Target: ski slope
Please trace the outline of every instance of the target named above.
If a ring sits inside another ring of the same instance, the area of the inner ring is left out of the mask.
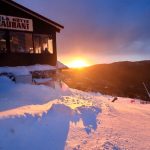
[[[0,149],[5,150],[34,150],[32,149],[41,150],[117,150],[150,150],[150,125],[149,127],[150,119],[150,104],[144,105],[140,104],[138,100],[133,101],[132,99],[126,98],[118,98],[118,100],[113,103],[111,101],[113,97],[99,94],[101,93],[88,93],[68,88],[64,83],[61,89],[57,83],[56,84],[55,89],[42,85],[16,84],[4,77],[0,77],[0,82]]]

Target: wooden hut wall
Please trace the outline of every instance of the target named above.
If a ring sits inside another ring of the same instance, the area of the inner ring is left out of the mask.
[[[53,37],[53,54],[36,54],[14,53],[8,53],[0,54],[0,66],[15,66],[24,65],[43,64],[56,65],[57,59],[56,39],[56,32],[57,32],[61,31],[57,28],[42,20],[19,9],[10,5],[9,5],[2,1],[0,1],[0,13],[1,15],[14,16],[22,18],[32,19],[33,21],[33,34],[51,34]],[[8,30],[7,30],[8,32],[10,31]]]

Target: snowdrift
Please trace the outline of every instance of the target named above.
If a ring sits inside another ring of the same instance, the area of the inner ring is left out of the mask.
[[[150,138],[150,128],[149,124],[150,120],[150,105],[142,105],[137,100],[131,103],[132,99],[122,98],[119,97],[118,100],[113,103],[111,102],[113,97],[99,94],[101,93],[88,93],[68,88],[65,84],[60,85],[56,82],[55,89],[45,85],[16,84],[6,77],[0,77],[0,149],[6,150],[14,150],[18,149],[25,150],[64,150],[62,149],[71,150],[75,150],[79,149],[86,150],[92,149],[97,150],[101,149],[106,150],[123,150],[127,149],[136,150],[142,150],[140,149],[149,150],[150,146],[149,140]]]

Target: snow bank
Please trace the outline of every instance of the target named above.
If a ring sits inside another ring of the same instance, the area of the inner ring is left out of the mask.
[[[48,86],[42,85],[21,84],[16,84],[6,77],[0,77],[0,111],[5,110],[12,108],[15,108],[20,106],[36,104],[42,104],[47,102],[51,100],[60,98],[61,96],[70,95],[71,95],[72,92],[70,90],[63,82],[61,86],[60,85],[60,84],[56,82],[55,83],[55,88],[52,88]]]
[[[0,67],[0,73],[11,73],[15,75],[29,75],[30,74],[28,68],[24,66],[19,66],[17,67]]]

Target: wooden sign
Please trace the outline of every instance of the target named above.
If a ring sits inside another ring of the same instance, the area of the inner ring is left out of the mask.
[[[17,30],[24,31],[28,31],[32,32],[33,30],[33,23],[32,19],[23,18],[17,17],[12,16],[0,15],[0,29],[4,29]]]

